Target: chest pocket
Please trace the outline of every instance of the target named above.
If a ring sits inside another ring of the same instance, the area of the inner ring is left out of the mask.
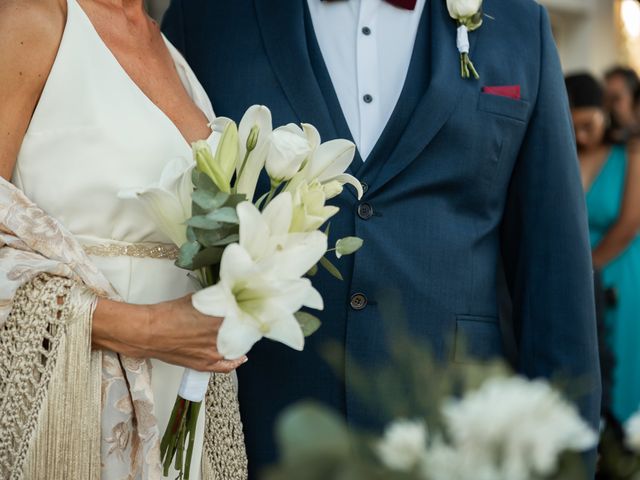
[[[485,93],[480,93],[478,103],[478,110],[484,112],[514,120],[521,122],[525,122],[529,113],[529,103],[523,100],[519,100]]]

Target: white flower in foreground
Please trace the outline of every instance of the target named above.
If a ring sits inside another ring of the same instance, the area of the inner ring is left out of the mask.
[[[598,437],[580,417],[575,407],[562,399],[546,381],[529,381],[520,377],[508,378],[491,378],[479,390],[469,393],[461,400],[452,400],[442,410],[454,448],[470,457],[477,464],[488,464],[500,458],[497,468],[501,478],[512,480],[527,480],[533,476],[549,475],[557,469],[559,456],[566,451],[580,452],[595,447]]]
[[[271,137],[273,129],[271,112],[267,107],[256,105],[248,109],[242,119],[239,126],[240,160],[238,164],[236,189],[237,193],[245,194],[248,201],[253,201],[258,180],[261,172],[265,165],[266,158],[269,151]],[[247,158],[248,146],[253,148]]]
[[[459,451],[446,443],[440,438],[436,438],[432,443],[420,466],[421,478],[432,480],[511,480],[510,478],[504,477],[493,463],[493,459],[482,456],[475,458],[477,456],[474,452],[464,451]]]
[[[299,171],[303,163],[312,152],[312,146],[308,140],[303,130],[295,124],[290,124],[273,130],[270,140],[269,152],[266,161],[266,169],[270,178],[277,184],[290,179]]]
[[[425,423],[421,421],[398,420],[393,423],[386,429],[384,437],[376,446],[376,450],[382,462],[390,469],[400,471],[407,472],[411,471],[420,465],[426,453],[427,445],[427,429]]]
[[[118,198],[140,200],[151,215],[159,228],[176,246],[182,246],[186,241],[186,222],[192,215],[192,202],[191,197],[193,190],[193,186],[191,178],[191,173],[195,165],[193,161],[182,158],[177,158],[167,164],[163,170],[159,182],[149,187],[124,190],[118,193]]]
[[[280,278],[273,275],[273,270],[264,268],[253,260],[247,251],[238,244],[231,244],[225,250],[222,257],[220,269],[220,280],[218,284],[200,291],[192,296],[193,307],[205,314],[224,318],[218,337],[218,350],[227,359],[239,358],[246,354],[257,341],[264,337],[280,342],[296,350],[302,350],[304,346],[304,335],[294,314],[304,306],[317,309],[322,309],[322,299],[307,278]]]
[[[480,10],[482,6],[483,0],[447,0],[447,6],[451,17],[458,20],[469,18],[473,16]]]
[[[299,278],[306,274],[312,267],[318,263],[327,250],[327,236],[319,231],[308,233],[289,233],[292,224],[293,214],[293,206],[292,197],[287,191],[276,196],[261,213],[251,202],[242,202],[237,208],[239,223],[240,245],[250,254],[253,260],[278,271],[277,276],[291,278]]]
[[[320,228],[329,219],[339,212],[339,207],[326,205],[326,195],[323,187],[319,182],[315,181],[309,185],[305,183],[299,186],[294,195],[293,200],[293,217],[290,229],[293,232],[311,232]]]
[[[309,159],[300,172],[295,175],[288,186],[287,191],[294,192],[303,183],[312,183],[315,179],[326,188],[325,194],[328,200],[339,194],[343,185],[349,184],[356,188],[359,199],[363,194],[361,183],[353,176],[345,173],[352,162],[355,154],[355,145],[347,140],[339,139],[320,144],[320,137],[317,131],[313,126],[304,124],[303,129],[311,146],[317,145]]]
[[[625,441],[625,445],[633,451],[640,454],[640,412],[635,414],[625,423],[624,427],[626,436]]]

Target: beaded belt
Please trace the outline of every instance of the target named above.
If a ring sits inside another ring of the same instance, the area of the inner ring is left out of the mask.
[[[128,244],[124,243],[89,245],[83,247],[85,251],[88,255],[103,257],[128,257],[141,258],[164,259],[174,260],[178,258],[179,249],[175,245],[155,243],[134,243]]]

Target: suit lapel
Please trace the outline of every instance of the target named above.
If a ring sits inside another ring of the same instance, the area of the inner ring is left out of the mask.
[[[304,18],[303,2],[299,0],[254,0],[262,37],[267,54],[280,84],[299,121],[313,124],[324,138],[336,138],[336,131],[332,119],[312,67],[307,46]]]
[[[379,189],[409,166],[431,142],[452,114],[460,100],[462,91],[469,88],[478,89],[478,81],[471,79],[463,79],[460,74],[460,59],[456,44],[456,22],[449,16],[445,0],[430,0],[431,13],[431,81],[424,95],[420,101],[399,142],[375,180],[370,183],[370,192]],[[483,27],[470,34],[472,55]]]

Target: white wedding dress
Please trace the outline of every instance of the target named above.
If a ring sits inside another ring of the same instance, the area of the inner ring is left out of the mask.
[[[64,225],[88,248],[101,253],[90,257],[126,302],[138,304],[149,304],[178,298],[193,291],[194,287],[186,272],[176,267],[173,260],[165,258],[149,258],[142,249],[148,244],[170,244],[169,239],[162,234],[139,202],[118,199],[118,191],[147,186],[158,181],[164,166],[175,157],[191,157],[191,148],[175,125],[142,91],[131,79],[105,44],[76,0],[68,0],[67,23],[55,62],[29,127],[17,160],[13,181],[29,198]],[[155,413],[161,433],[165,430],[184,369],[153,360],[152,385],[155,401]],[[169,42],[165,40],[185,88],[211,122],[215,116],[205,92],[182,57]],[[191,479],[199,480],[205,414],[201,414],[198,425]],[[105,472],[102,478],[120,478]],[[177,473],[172,470],[170,478],[176,478]]]

